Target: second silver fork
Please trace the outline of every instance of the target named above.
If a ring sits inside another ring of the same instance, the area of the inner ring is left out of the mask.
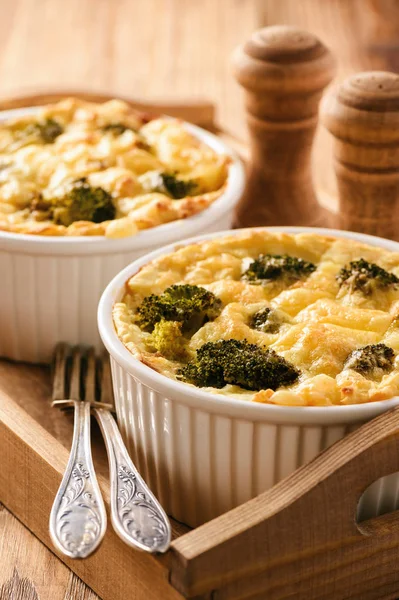
[[[112,380],[108,355],[103,355],[100,370],[100,403],[93,402],[94,413],[100,425],[106,445],[110,471],[111,520],[116,533],[130,546],[149,552],[164,552],[168,549],[171,539],[171,528],[169,519],[158,501],[138,472],[129,456],[114,418],[107,407],[113,404]],[[92,381],[95,376],[95,359],[93,354],[89,359],[88,374]]]

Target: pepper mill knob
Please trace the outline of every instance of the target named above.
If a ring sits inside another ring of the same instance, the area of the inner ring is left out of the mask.
[[[339,195],[339,227],[342,228],[399,240],[399,75],[387,72],[366,72],[349,77],[335,90],[323,99],[321,110],[323,122],[334,137],[335,166]]]
[[[318,118],[318,106],[323,90],[333,78],[335,71],[335,62],[330,52],[314,35],[289,26],[273,26],[255,32],[250,39],[235,51],[233,62],[236,78],[245,90],[245,102],[250,135],[251,157],[246,188],[236,213],[235,226],[279,225],[327,225],[328,212],[319,205],[313,187],[311,171],[311,149]]]

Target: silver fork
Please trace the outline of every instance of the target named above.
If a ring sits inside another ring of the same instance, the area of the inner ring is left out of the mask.
[[[138,472],[128,454],[115,420],[108,406],[113,405],[113,397],[111,373],[108,355],[103,355],[97,367],[99,377],[100,403],[93,401],[94,413],[98,421],[103,434],[107,450],[110,472],[111,522],[117,534],[130,546],[149,552],[165,552],[169,547],[171,539],[171,528],[169,519],[158,501]],[[95,382],[96,363],[94,353],[90,353],[88,364],[88,377]]]
[[[104,504],[96,477],[92,460],[90,442],[90,403],[85,396],[84,386],[83,355],[80,348],[74,348],[70,357],[68,346],[61,344],[55,350],[53,390],[53,405],[64,407],[74,406],[74,430],[71,450],[66,470],[52,507],[49,524],[50,536],[56,548],[71,558],[84,558],[90,555],[101,542],[106,530],[106,514]]]
[[[110,472],[111,522],[117,534],[129,545],[138,549],[150,552],[164,552],[168,549],[171,539],[171,529],[169,519],[159,503],[137,471],[127,451],[116,423],[112,415],[113,405],[112,381],[108,356],[103,355],[100,361],[96,359],[94,349],[90,348],[85,354],[85,399],[93,409],[103,434],[107,450]]]

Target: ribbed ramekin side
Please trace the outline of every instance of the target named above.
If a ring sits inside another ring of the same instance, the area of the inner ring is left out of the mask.
[[[133,252],[107,255],[69,256],[33,255],[0,251],[0,274],[2,282],[0,289],[0,356],[15,360],[31,362],[49,362],[56,343],[63,341],[73,344],[81,343],[101,348],[102,344],[98,332],[96,316],[98,302],[103,290],[113,276],[139,255]]]
[[[345,427],[297,426],[239,419],[191,407],[155,392],[124,371],[111,356],[116,407],[119,425],[134,462],[168,513],[175,518],[191,526],[196,526],[217,516],[263,492],[313,458],[321,451],[345,435]]]
[[[97,326],[97,306],[102,292],[111,279],[131,262],[154,248],[147,248],[126,252],[116,252],[108,254],[50,255],[29,253],[28,247],[26,253],[0,250],[0,275],[2,284],[0,286],[0,357],[35,363],[44,363],[50,360],[55,345],[61,341],[73,344],[80,343],[102,348]],[[230,211],[212,224],[208,231],[214,231],[231,225],[232,212]],[[184,235],[184,225],[177,231],[176,242]]]

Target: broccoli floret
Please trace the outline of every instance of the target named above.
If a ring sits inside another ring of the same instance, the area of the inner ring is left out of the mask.
[[[223,367],[218,361],[216,357],[208,357],[204,354],[199,356],[198,353],[203,347],[197,351],[197,358],[195,362],[192,362],[186,365],[176,373],[177,379],[194,385],[198,387],[211,387],[219,389],[225,386],[226,384]]]
[[[195,182],[191,180],[178,179],[176,175],[171,173],[155,171],[149,171],[140,178],[140,181],[146,191],[162,193],[168,196],[172,199],[179,199],[184,198],[193,192],[197,186]]]
[[[351,369],[368,378],[376,378],[381,377],[384,373],[389,372],[392,368],[395,355],[393,349],[380,342],[379,344],[375,344],[367,345],[361,348],[357,349],[350,353],[344,365],[344,369]]]
[[[137,132],[137,130],[131,127],[119,122],[115,123],[110,123],[105,125],[100,129],[105,133],[109,132],[115,135],[116,136],[122,135],[126,130],[130,130],[134,132]]]
[[[182,323],[182,332],[192,332],[198,330],[207,320],[212,320],[218,316],[221,310],[222,304],[220,299],[216,297],[213,293],[201,287],[193,285],[184,284],[182,285],[173,285],[169,287],[160,295],[151,295],[145,298],[137,310],[137,320],[140,327],[145,330],[152,331],[156,323],[162,320],[169,321],[176,321]]]
[[[253,329],[255,329],[264,333],[269,333],[273,334],[278,332],[284,320],[279,312],[270,308],[266,307],[261,309],[252,315],[249,322],[249,326]]]
[[[230,339],[216,342],[205,343],[196,353],[196,360],[183,367],[177,374],[177,378],[201,387],[213,387],[220,388],[227,384],[237,385],[248,390],[274,389],[294,383],[298,378],[300,374],[299,370],[271,349],[265,349],[245,341]]]
[[[76,221],[90,221],[96,223],[100,223],[104,221],[111,220],[115,217],[116,211],[112,201],[112,196],[101,187],[91,187],[86,178],[82,178],[75,181],[69,192],[61,198],[50,200],[49,206],[53,221],[57,224],[63,225],[67,227]]]
[[[197,186],[196,182],[189,180],[183,180],[179,179],[173,174],[164,172],[160,174],[161,181],[161,185],[159,187],[160,191],[162,191],[166,193],[174,199],[180,199],[185,197],[189,195]]]
[[[63,127],[56,120],[49,118],[41,122],[31,123],[17,132],[17,138],[27,140],[25,141],[31,140],[32,143],[43,142],[41,143],[49,144],[53,143],[57,137],[63,133]]]
[[[396,287],[399,282],[399,278],[392,273],[388,272],[374,263],[370,263],[362,258],[351,262],[340,270],[336,277],[336,279],[340,287],[345,286],[349,288],[350,292],[357,290],[361,291],[366,295],[370,295],[374,290],[386,288],[392,286]]]
[[[150,338],[150,344],[163,356],[168,359],[183,362],[187,359],[186,339],[182,333],[182,323],[174,321],[168,321],[162,320],[156,323]]]
[[[307,276],[311,273],[316,270],[316,265],[299,258],[286,255],[276,255],[266,254],[260,256],[252,262],[247,270],[243,274],[241,278],[242,280],[257,284],[265,280],[273,281],[278,280],[283,281],[288,285]]]

